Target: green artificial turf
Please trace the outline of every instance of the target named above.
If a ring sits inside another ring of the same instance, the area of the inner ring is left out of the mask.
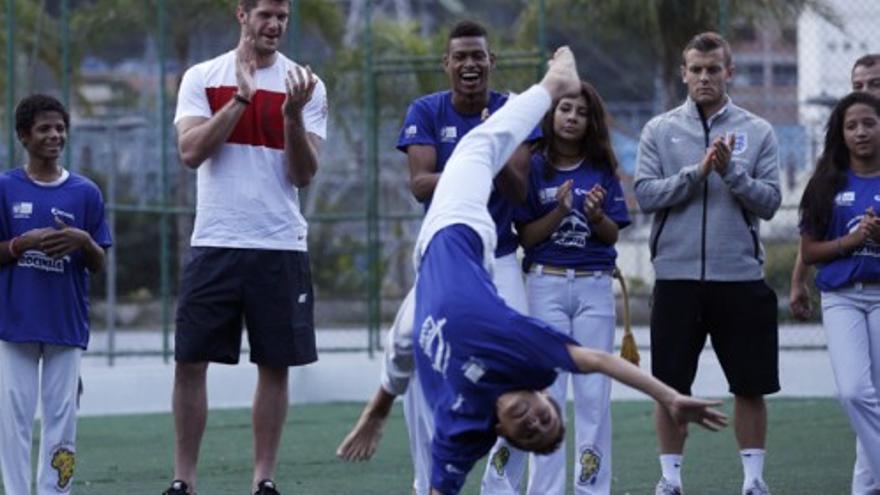
[[[396,405],[376,457],[369,462],[349,464],[336,460],[334,450],[360,412],[361,404],[342,403],[294,406],[290,411],[282,442],[277,481],[284,495],[371,494],[410,495],[411,468],[401,407]],[[769,402],[770,420],[765,477],[775,495],[848,494],[854,451],[854,437],[837,403],[829,399],[782,399]],[[160,494],[172,477],[172,417],[166,414],[105,417],[84,418],[79,421],[77,468],[74,492],[82,494]],[[251,473],[252,453],[249,410],[224,410],[211,412],[201,452],[199,471],[199,495],[248,494]],[[650,402],[617,402],[613,404],[614,494],[651,494],[659,473]],[[741,468],[731,428],[716,434],[692,428],[686,451],[683,475],[687,494],[738,494],[741,486]],[[477,494],[483,467],[482,461],[471,473],[463,494]],[[729,412],[733,408],[728,401],[722,408]]]

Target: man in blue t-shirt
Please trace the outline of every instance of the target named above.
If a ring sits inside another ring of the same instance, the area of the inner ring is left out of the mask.
[[[509,96],[489,89],[489,76],[495,64],[495,57],[489,48],[487,32],[482,26],[470,21],[462,21],[451,29],[443,59],[444,69],[448,76],[451,89],[420,97],[410,105],[399,135],[397,148],[407,154],[412,194],[428,209],[437,183],[449,158],[460,139],[507,102]],[[404,407],[415,473],[414,490],[417,495],[424,495],[428,492],[429,448],[433,429],[429,408],[424,402],[418,383],[410,383],[413,366],[411,345],[413,296],[411,291],[401,305],[390,333],[381,380],[381,386],[365,408],[358,422],[337,450],[337,455],[346,460],[368,459],[374,452],[395,396],[404,395]],[[528,144],[521,144],[493,183],[495,187],[489,199],[489,209],[497,230],[498,242],[493,280],[505,302],[524,313],[527,306],[522,275],[515,253],[518,242],[512,227],[513,212],[516,204],[525,200],[529,158]],[[533,141],[541,135],[537,126],[525,141]]]
[[[542,391],[554,381],[558,369],[579,373],[602,372],[652,396],[679,422],[693,421],[713,430],[726,424],[726,416],[709,407],[719,403],[687,398],[618,357],[583,347],[540,321],[524,316],[504,303],[490,279],[496,241],[495,227],[486,207],[493,179],[503,164],[551,106],[552,99],[579,90],[580,84],[572,52],[566,46],[557,51],[542,82],[517,97],[466,136],[455,150],[439,182],[415,246],[414,256],[418,273],[416,286],[414,352],[419,377],[427,402],[432,405],[435,428],[432,446],[431,494],[458,494],[473,463],[488,452],[500,434],[516,447],[533,452],[552,452],[558,445],[565,431],[558,406]]]
[[[27,154],[27,164],[0,174],[0,468],[6,494],[31,494],[31,452],[33,423],[38,401],[42,408],[41,436],[37,488],[38,493],[67,493],[73,484],[75,460],[76,412],[80,359],[89,339],[88,299],[90,274],[102,270],[105,263],[105,251],[112,243],[105,219],[102,195],[93,182],[63,168],[59,162],[66,140],[70,114],[56,98],[37,94],[21,100],[15,111],[16,133]]]

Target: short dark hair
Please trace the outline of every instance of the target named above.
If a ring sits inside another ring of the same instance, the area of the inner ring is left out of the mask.
[[[447,42],[455,38],[470,37],[479,37],[488,38],[488,33],[485,27],[475,21],[467,20],[463,20],[454,25],[449,34]]]
[[[686,45],[682,52],[682,65],[686,65],[686,53],[692,49],[705,53],[721,48],[723,52],[725,66],[729,68],[732,64],[732,52],[729,44],[720,34],[710,31],[695,35]]]
[[[852,70],[853,71],[860,66],[867,67],[871,67],[879,63],[880,63],[880,53],[873,53],[864,55],[857,59],[853,65]]]
[[[552,436],[547,437],[544,444],[536,448],[527,447],[521,444],[511,437],[504,437],[512,446],[524,451],[528,451],[540,455],[548,455],[554,452],[559,448],[565,437],[566,429],[561,409],[557,401],[552,397],[548,395],[547,398],[554,408],[559,421],[559,427],[556,433]]]
[[[20,101],[15,110],[15,129],[18,135],[20,136],[29,134],[38,114],[50,112],[56,112],[61,115],[65,125],[69,129],[69,122],[70,118],[67,110],[59,100],[51,96],[44,94],[33,94]]]
[[[239,6],[241,6],[245,12],[249,12],[256,7],[260,0],[239,0]],[[278,3],[288,3],[292,0],[269,0]]]

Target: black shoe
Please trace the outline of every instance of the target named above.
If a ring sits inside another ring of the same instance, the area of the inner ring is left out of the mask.
[[[161,494],[163,495],[190,495],[187,484],[181,480],[174,480],[168,489]]]
[[[276,485],[272,480],[266,479],[258,483],[257,490],[253,495],[280,495],[280,492],[276,489]]]

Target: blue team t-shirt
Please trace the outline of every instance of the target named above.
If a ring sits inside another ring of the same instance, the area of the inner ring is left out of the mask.
[[[54,260],[36,249],[25,251],[15,262],[0,266],[0,340],[17,343],[40,343],[87,348],[89,336],[89,275],[83,254],[77,251],[60,259]],[[105,248],[111,246],[111,237],[106,223],[102,196],[95,183],[72,172],[61,184],[41,185],[32,181],[21,168],[0,174],[0,240],[7,241],[32,229],[56,226],[55,217],[66,224],[88,232],[97,244]]]
[[[409,106],[398,140],[397,149],[405,153],[409,145],[432,145],[436,151],[436,172],[442,172],[457,143],[468,132],[482,122],[481,112],[470,114],[459,113],[452,104],[452,92],[447,90],[418,98]],[[517,238],[512,229],[513,212],[515,205],[508,200],[498,190],[493,190],[489,200],[488,208],[491,216],[496,225],[498,240],[494,256],[499,257],[515,252],[517,246]],[[508,101],[508,95],[491,91],[488,106],[489,113],[494,113]],[[537,127],[526,141],[534,141],[540,137],[540,131]],[[424,205],[426,212],[430,204],[430,198]]]
[[[832,240],[856,230],[868,207],[873,207],[875,213],[880,214],[880,177],[860,177],[849,170],[846,185],[835,197],[829,224],[823,240]],[[866,243],[848,256],[819,265],[816,277],[816,286],[823,291],[832,291],[857,282],[880,282],[880,246],[869,238]]]
[[[577,371],[566,346],[579,344],[545,323],[518,313],[503,302],[482,263],[483,255],[482,243],[476,232],[464,224],[455,224],[440,230],[432,239],[421,261],[416,288],[414,347],[418,376],[423,387],[426,400],[434,409],[435,436],[432,445],[432,486],[445,494],[458,493],[475,462],[488,453],[496,439],[495,401],[503,393],[516,390],[543,390],[554,382],[558,370]]]
[[[516,208],[514,218],[516,223],[528,223],[539,219],[557,207],[556,193],[559,187],[568,180],[572,180],[572,209],[552,234],[545,240],[525,250],[524,268],[527,272],[533,263],[537,263],[568,268],[588,270],[613,270],[617,254],[614,246],[603,243],[595,237],[583,209],[586,195],[595,184],[601,185],[607,192],[601,210],[621,229],[629,225],[630,221],[624,196],[619,180],[615,175],[599,169],[586,162],[574,169],[566,171],[554,170],[551,178],[547,179],[547,171],[552,167],[543,151],[532,155],[529,174],[528,195],[526,203]]]

